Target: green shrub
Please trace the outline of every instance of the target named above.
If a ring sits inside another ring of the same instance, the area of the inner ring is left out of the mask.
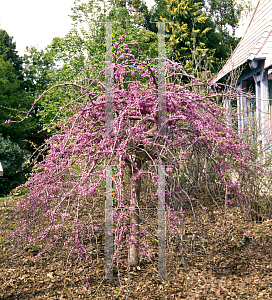
[[[0,134],[0,161],[2,165],[3,169],[3,175],[0,179],[0,197],[8,195],[12,189],[25,182],[26,178],[25,174],[26,175],[29,171],[27,166],[25,162],[26,162],[29,156],[29,152],[21,148],[18,144],[11,142],[9,138],[4,138]]]

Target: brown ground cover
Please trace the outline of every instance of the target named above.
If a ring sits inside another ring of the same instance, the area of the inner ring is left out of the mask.
[[[155,299],[272,299],[272,220],[268,220],[261,223],[252,222],[244,218],[241,210],[237,207],[231,207],[228,214],[209,203],[205,206],[209,207],[205,214],[196,211],[200,217],[196,226],[192,216],[186,216],[184,239],[184,255],[187,271],[183,267],[177,241],[167,237],[167,247],[172,250],[167,254],[167,280],[153,279],[156,274],[156,266],[141,257],[140,268],[134,268],[127,272],[124,265],[120,265],[120,270],[123,274],[123,278],[103,281],[99,279],[105,274],[103,252],[104,243],[103,228],[104,217],[103,212],[104,201],[100,201],[101,206],[94,213],[94,217],[100,221],[101,228],[97,234],[98,247],[89,249],[94,258],[98,256],[99,260],[95,265],[89,265],[84,268],[72,256],[70,265],[65,265],[67,250],[59,245],[54,246],[51,251],[46,253],[42,259],[34,261],[30,260],[37,254],[38,250],[25,245],[21,247],[4,237],[15,228],[19,216],[11,209],[19,198],[14,198],[1,203],[0,216],[0,299]],[[146,238],[156,254],[156,244],[154,232]],[[150,218],[154,218],[154,224],[156,224],[156,212],[149,211]],[[83,217],[87,212],[87,206],[80,211]],[[224,219],[228,221],[222,230],[222,223]],[[90,288],[86,287],[86,274],[90,278],[87,282]],[[244,229],[251,234],[244,234]],[[125,253],[121,253],[121,257],[125,257]]]

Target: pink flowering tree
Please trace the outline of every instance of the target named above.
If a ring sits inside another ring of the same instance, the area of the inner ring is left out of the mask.
[[[106,98],[104,82],[94,79],[90,80],[88,85],[82,87],[80,97],[87,97],[85,102],[76,101],[73,110],[74,114],[68,121],[56,125],[61,129],[47,141],[44,149],[45,157],[43,161],[35,165],[32,173],[25,185],[21,186],[27,189],[27,194],[17,205],[16,209],[20,215],[21,221],[13,236],[19,241],[23,240],[40,248],[37,258],[57,244],[61,244],[64,249],[68,249],[69,257],[73,255],[83,264],[95,263],[96,258],[89,254],[90,245],[94,248],[97,241],[97,232],[103,231],[103,209],[103,191],[106,166],[116,166],[112,176],[114,205],[121,209],[113,209],[114,227],[114,254],[115,266],[121,263],[120,252],[126,250],[130,253],[126,267],[139,265],[139,257],[145,255],[152,260],[152,252],[146,242],[140,243],[141,238],[148,233],[140,228],[143,217],[138,207],[156,207],[158,177],[157,166],[166,165],[166,199],[167,223],[170,227],[168,234],[180,238],[183,232],[177,224],[190,209],[197,221],[197,213],[209,209],[193,196],[197,186],[206,187],[212,197],[216,198],[216,191],[212,189],[212,185],[217,183],[227,206],[234,201],[247,208],[251,198],[243,189],[244,182],[231,180],[231,173],[234,169],[242,179],[255,177],[255,166],[251,149],[234,131],[227,121],[228,116],[225,109],[215,105],[215,99],[224,93],[213,93],[209,83],[202,83],[191,77],[192,83],[185,86],[173,83],[173,79],[186,75],[180,65],[167,60],[166,109],[166,135],[158,135],[158,126],[157,69],[152,66],[141,66],[130,53],[129,46],[121,42],[115,44],[114,60],[113,111],[112,135],[105,135],[105,106]],[[93,218],[96,207],[102,215],[100,220]],[[196,93],[196,87],[205,91],[203,94]],[[231,194],[235,194],[235,199],[231,199]],[[70,83],[64,83],[64,88]],[[234,93],[228,97],[235,97]]]

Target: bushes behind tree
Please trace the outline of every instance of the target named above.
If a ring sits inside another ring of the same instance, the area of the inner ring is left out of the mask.
[[[26,164],[27,159],[29,156],[29,152],[19,146],[18,144],[11,142],[9,138],[3,138],[0,133],[0,161],[2,165],[3,169],[3,175],[0,179],[0,197],[8,195],[10,191],[19,185],[25,182],[26,177],[25,175],[29,172],[28,168]]]

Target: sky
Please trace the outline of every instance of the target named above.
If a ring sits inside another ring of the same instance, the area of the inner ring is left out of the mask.
[[[71,28],[71,18],[67,15],[71,14],[71,7],[73,7],[74,0],[0,0],[0,29],[5,29],[10,36],[14,36],[12,40],[16,42],[16,49],[21,57],[24,53],[26,46],[35,46],[40,50],[50,44],[53,38],[58,36],[63,38]],[[146,3],[149,8],[156,3],[154,0],[146,0]],[[82,3],[87,3],[88,1],[83,0]]]
[[[54,37],[64,37],[67,32],[71,29],[71,18],[67,15],[71,14],[71,7],[73,7],[74,0],[0,0],[0,29],[5,29],[10,36],[13,36],[13,42],[16,42],[16,48],[20,56],[23,56],[26,46],[35,46],[40,50],[49,45]],[[249,20],[242,20],[243,25],[237,30],[236,35],[238,36],[242,36],[248,24]],[[149,8],[156,3],[154,0],[146,0],[146,3]],[[82,0],[83,3],[88,1]],[[255,2],[258,0],[252,0]]]

